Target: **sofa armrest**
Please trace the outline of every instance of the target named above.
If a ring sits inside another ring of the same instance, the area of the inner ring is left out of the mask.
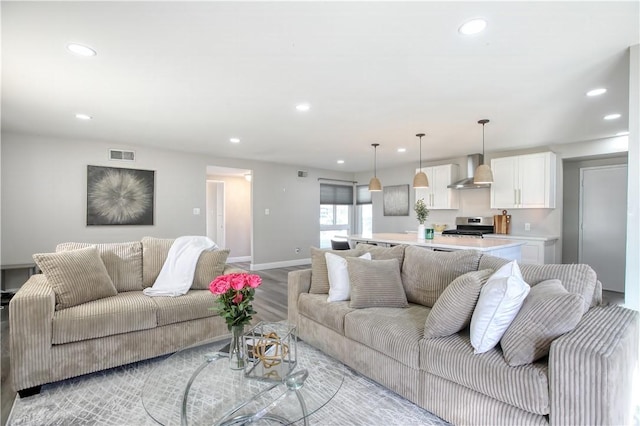
[[[596,425],[631,424],[631,415],[634,408],[633,395],[633,378],[638,369],[639,321],[638,312],[617,306],[598,306],[590,309],[573,331],[555,340],[551,345],[549,361],[550,413],[549,422],[553,425],[570,425],[583,424]]]
[[[308,293],[311,285],[311,269],[305,269],[303,270],[298,270],[289,272],[288,277],[288,322],[292,325],[297,325],[298,317],[298,301],[300,293]]]
[[[9,305],[10,349],[11,368],[13,385],[16,391],[29,388],[50,382],[52,335],[52,324],[55,307],[55,293],[43,274],[38,274],[30,277],[28,281],[23,285],[11,300]]]

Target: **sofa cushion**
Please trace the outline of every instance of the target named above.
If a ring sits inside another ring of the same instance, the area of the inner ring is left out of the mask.
[[[419,342],[422,338],[425,320],[431,310],[421,305],[410,304],[407,309],[387,308],[371,308],[358,310],[348,313],[345,317],[345,336],[382,353],[414,369],[419,369]]]
[[[151,298],[157,306],[157,325],[160,326],[218,315],[215,309],[216,296],[212,294],[209,290],[191,290],[184,295],[177,297],[155,297]]]
[[[165,239],[150,237],[143,237],[141,241],[143,253],[143,287],[152,287],[163,266],[174,240],[175,239]],[[191,288],[203,290],[208,288],[211,281],[218,276],[223,274],[227,258],[229,254],[229,249],[219,249],[211,251],[204,251],[201,255],[196,266],[193,283]]]
[[[76,250],[53,253],[34,254],[33,259],[44,274],[54,291],[56,303],[56,310],[64,309],[102,298],[116,295],[117,291],[111,280],[96,248],[93,246]]]
[[[378,260],[397,259],[401,267],[402,267],[404,260],[404,254],[406,245],[401,245],[390,247],[385,247],[362,243],[357,245],[358,249],[371,254],[373,260]]]
[[[59,244],[56,248],[56,252],[72,250],[94,246],[96,247],[111,279],[118,292],[129,291],[142,290],[142,242],[113,243],[97,244],[68,242]]]
[[[403,308],[408,306],[401,279],[400,266],[397,259],[379,260],[369,260],[351,257],[347,258],[349,277],[351,287],[350,308],[388,307]]]
[[[523,278],[532,287],[543,281],[551,279],[559,279],[564,287],[570,292],[583,296],[584,300],[583,312],[587,311],[594,301],[601,298],[601,287],[597,285],[597,278],[596,273],[589,265],[583,264],[548,264],[542,265],[522,264],[520,267]],[[479,270],[487,268],[497,269],[510,261],[489,255],[481,255]],[[600,293],[596,295],[596,291]]]
[[[470,325],[471,341],[476,353],[483,353],[496,346],[505,332],[516,316],[530,290],[530,286],[523,280],[516,261],[515,260],[498,269],[488,280],[486,284],[482,287],[478,301],[473,313]]]
[[[436,301],[425,323],[424,338],[431,338],[444,337],[458,332],[469,325],[477,301],[482,287],[494,271],[487,269],[485,270],[469,272],[458,277],[448,286],[447,286],[442,294]]]
[[[329,294],[327,301],[330,302],[345,301],[350,299],[350,291],[351,287],[349,278],[347,261],[346,258],[330,253],[325,253],[330,287]],[[365,259],[371,260],[371,253],[366,253],[358,257]]]
[[[437,299],[451,282],[459,276],[465,273],[478,270],[478,264],[480,256],[480,252],[473,250],[465,250],[450,252],[437,252],[414,246],[409,246],[405,250],[404,264],[402,268],[402,280],[407,298],[409,302],[423,305],[431,308]]]
[[[356,257],[361,255],[364,252],[358,248],[350,250],[335,250],[321,249],[313,247],[310,248],[311,258],[311,267],[312,271],[310,293],[315,294],[328,294],[330,287],[328,279],[328,274],[325,253],[332,253],[342,257]]]
[[[345,335],[344,327],[345,315],[355,310],[349,306],[349,301],[333,302],[328,302],[326,295],[303,293],[299,295],[298,306],[298,313],[307,317],[326,327],[330,328],[342,335]]]
[[[156,327],[156,305],[151,298],[143,295],[141,291],[130,291],[86,303],[56,312],[54,314],[52,325],[52,344],[61,344],[91,339],[152,328]]]
[[[508,365],[499,349],[494,348],[482,354],[474,354],[468,332],[464,331],[450,336],[437,339],[424,339],[420,341],[420,369],[506,403],[536,414],[544,415],[549,414],[549,389],[547,364],[542,362],[530,364],[515,368]]]
[[[542,282],[533,287],[526,298],[519,312],[505,333],[500,342],[505,358],[509,365],[516,366],[527,364],[548,355],[551,344],[554,339],[574,329],[583,315],[583,299],[580,295],[568,292],[562,285],[560,281],[555,279]]]

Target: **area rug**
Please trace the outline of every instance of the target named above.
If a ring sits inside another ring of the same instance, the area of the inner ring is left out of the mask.
[[[160,357],[44,386],[40,394],[22,399],[17,397],[7,423],[11,426],[58,425],[93,425],[136,426],[157,425],[146,413],[141,400],[141,391],[148,375],[165,357]],[[447,425],[448,423],[387,389],[346,367],[344,384],[332,401],[309,418],[310,425]]]

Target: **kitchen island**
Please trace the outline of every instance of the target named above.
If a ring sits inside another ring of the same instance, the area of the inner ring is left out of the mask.
[[[451,251],[471,249],[480,251],[487,254],[511,260],[521,260],[521,248],[526,242],[506,239],[489,239],[469,237],[449,237],[436,235],[433,240],[418,239],[416,234],[388,233],[376,233],[372,234],[364,234],[352,235],[348,237],[350,245],[353,247],[359,243],[363,243],[374,244],[384,246],[407,245],[413,245],[436,251]]]

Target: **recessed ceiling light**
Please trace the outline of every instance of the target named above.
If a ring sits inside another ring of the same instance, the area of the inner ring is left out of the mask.
[[[343,160],[337,160],[337,164],[343,164],[346,162]]]
[[[593,89],[587,92],[586,95],[590,97],[597,96],[601,95],[607,92],[607,89],[603,88],[595,88],[597,89]]]
[[[615,113],[614,114],[610,114],[603,117],[606,120],[612,120],[617,119],[621,117],[621,114]]]
[[[77,119],[84,120],[90,120],[93,118],[90,115],[78,113],[79,114],[75,114],[75,116]]]
[[[96,51],[91,48],[90,47],[75,43],[71,43],[67,45],[67,49],[74,54],[87,57],[94,56],[97,54]]]
[[[240,141],[240,139],[238,138],[230,138],[230,142],[233,143],[239,143]]]
[[[467,35],[471,35],[476,34],[481,32],[485,29],[487,25],[487,21],[481,18],[475,18],[466,22],[460,26],[458,30],[460,34]]]
[[[397,151],[398,153],[402,153],[406,152],[406,148],[398,148]]]
[[[629,135],[629,131],[624,131],[616,133],[616,136],[624,136]]]
[[[296,110],[304,112],[310,110],[310,105],[305,103],[301,104],[299,104],[296,106]]]

